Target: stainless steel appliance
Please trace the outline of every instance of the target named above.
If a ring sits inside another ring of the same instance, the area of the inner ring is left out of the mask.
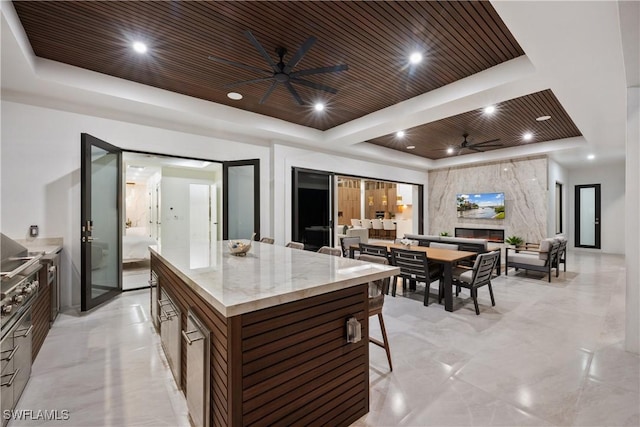
[[[178,307],[165,291],[161,289],[159,305],[159,316],[161,343],[166,357],[178,388],[181,388],[181,343],[182,339],[181,330],[181,312]]]
[[[38,274],[41,267],[40,262],[40,255],[30,256],[26,248],[0,233],[1,247],[0,274],[1,278],[0,325],[2,331],[0,344],[1,374],[0,384],[2,400],[1,404],[2,414],[14,408],[23,391],[30,376],[32,359],[32,331],[31,306],[36,297],[39,285]],[[9,421],[3,415],[3,427]]]
[[[187,358],[187,373],[186,396],[188,409],[191,420],[194,427],[209,427],[210,379],[210,342],[209,340],[210,332],[190,309],[187,318],[187,330],[181,332],[187,344],[186,356]]]

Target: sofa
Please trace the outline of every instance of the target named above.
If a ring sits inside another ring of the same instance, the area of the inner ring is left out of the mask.
[[[414,234],[405,234],[404,238],[416,241],[418,241],[420,246],[439,247],[439,248],[450,249],[480,253],[484,253],[489,252],[488,245],[488,240],[484,239],[465,238],[457,237]],[[501,275],[501,260],[500,256],[496,264],[496,274]],[[474,259],[470,260],[470,265],[473,265]]]

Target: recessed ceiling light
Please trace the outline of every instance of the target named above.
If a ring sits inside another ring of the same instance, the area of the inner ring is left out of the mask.
[[[227,95],[227,97],[233,100],[241,100],[243,97],[243,95],[239,93],[235,92],[229,92]]]
[[[401,138],[403,138],[405,135],[405,131],[401,130],[396,132],[396,137]]]
[[[452,147],[448,147],[446,152],[448,153],[446,154],[453,154],[454,150]]]
[[[595,155],[593,154],[589,154],[587,157],[588,160],[592,160],[595,159]]]
[[[421,62],[423,58],[422,54],[419,52],[415,52],[410,55],[409,60],[411,64],[417,64]]]
[[[491,105],[488,106],[484,108],[484,113],[489,114],[493,114],[495,111],[495,106]]]
[[[138,41],[133,43],[133,49],[138,53],[142,54],[147,52],[147,48],[146,44],[143,43]]]
[[[323,111],[325,107],[323,103],[322,103],[319,102],[314,105],[314,109],[317,111]]]
[[[529,132],[527,132],[523,134],[523,138],[525,141],[529,141],[533,138],[533,134]]]
[[[413,145],[408,146],[406,148],[407,150],[411,150],[415,149],[415,146]]]
[[[536,120],[537,121],[545,121],[550,119],[552,117],[548,115],[544,115],[544,116],[537,117]]]

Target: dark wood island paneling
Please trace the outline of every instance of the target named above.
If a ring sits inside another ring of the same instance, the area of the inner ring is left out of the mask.
[[[189,309],[195,312],[211,331],[210,386],[210,422],[212,426],[313,425],[328,424],[334,426],[348,425],[367,413],[369,408],[368,333],[368,286],[363,284],[227,318],[216,310],[187,285],[160,259],[152,254],[151,269],[158,275],[158,286],[170,295],[182,313],[182,329],[186,328],[186,317]],[[357,343],[346,343],[345,321],[354,315],[362,325],[362,340]],[[184,390],[186,386],[186,344],[183,340],[180,386]]]

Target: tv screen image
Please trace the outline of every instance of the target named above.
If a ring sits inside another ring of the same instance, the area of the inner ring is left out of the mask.
[[[479,193],[457,194],[457,218],[482,219],[505,219],[504,196],[504,192],[497,192],[495,193]]]

